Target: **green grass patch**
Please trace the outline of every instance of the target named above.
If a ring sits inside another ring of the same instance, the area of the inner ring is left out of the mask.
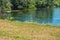
[[[60,40],[60,26],[57,26],[45,25],[33,23],[26,23],[18,21],[12,21],[0,20],[0,37],[3,36],[4,38],[4,36],[12,38],[16,40]]]

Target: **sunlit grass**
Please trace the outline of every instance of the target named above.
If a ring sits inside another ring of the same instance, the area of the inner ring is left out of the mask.
[[[0,20],[0,38],[3,37],[7,37],[7,39],[10,38],[12,40],[12,39],[15,40],[60,40],[60,26],[54,26],[44,25],[32,23],[25,23],[17,21],[12,21]],[[5,40],[6,40],[6,39],[5,38]]]

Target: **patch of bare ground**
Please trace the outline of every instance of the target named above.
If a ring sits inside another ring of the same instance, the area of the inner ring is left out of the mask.
[[[14,40],[14,39],[7,37],[0,37],[0,40]]]

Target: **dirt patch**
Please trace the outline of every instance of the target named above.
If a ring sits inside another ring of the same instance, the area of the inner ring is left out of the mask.
[[[0,40],[14,40],[14,39],[7,37],[0,37]]]

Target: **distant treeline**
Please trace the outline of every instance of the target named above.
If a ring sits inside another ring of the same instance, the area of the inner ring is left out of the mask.
[[[10,9],[15,10],[29,9],[33,9],[42,8],[47,8],[56,7],[60,7],[60,0],[0,0],[0,7],[3,9],[8,10],[12,10]]]

